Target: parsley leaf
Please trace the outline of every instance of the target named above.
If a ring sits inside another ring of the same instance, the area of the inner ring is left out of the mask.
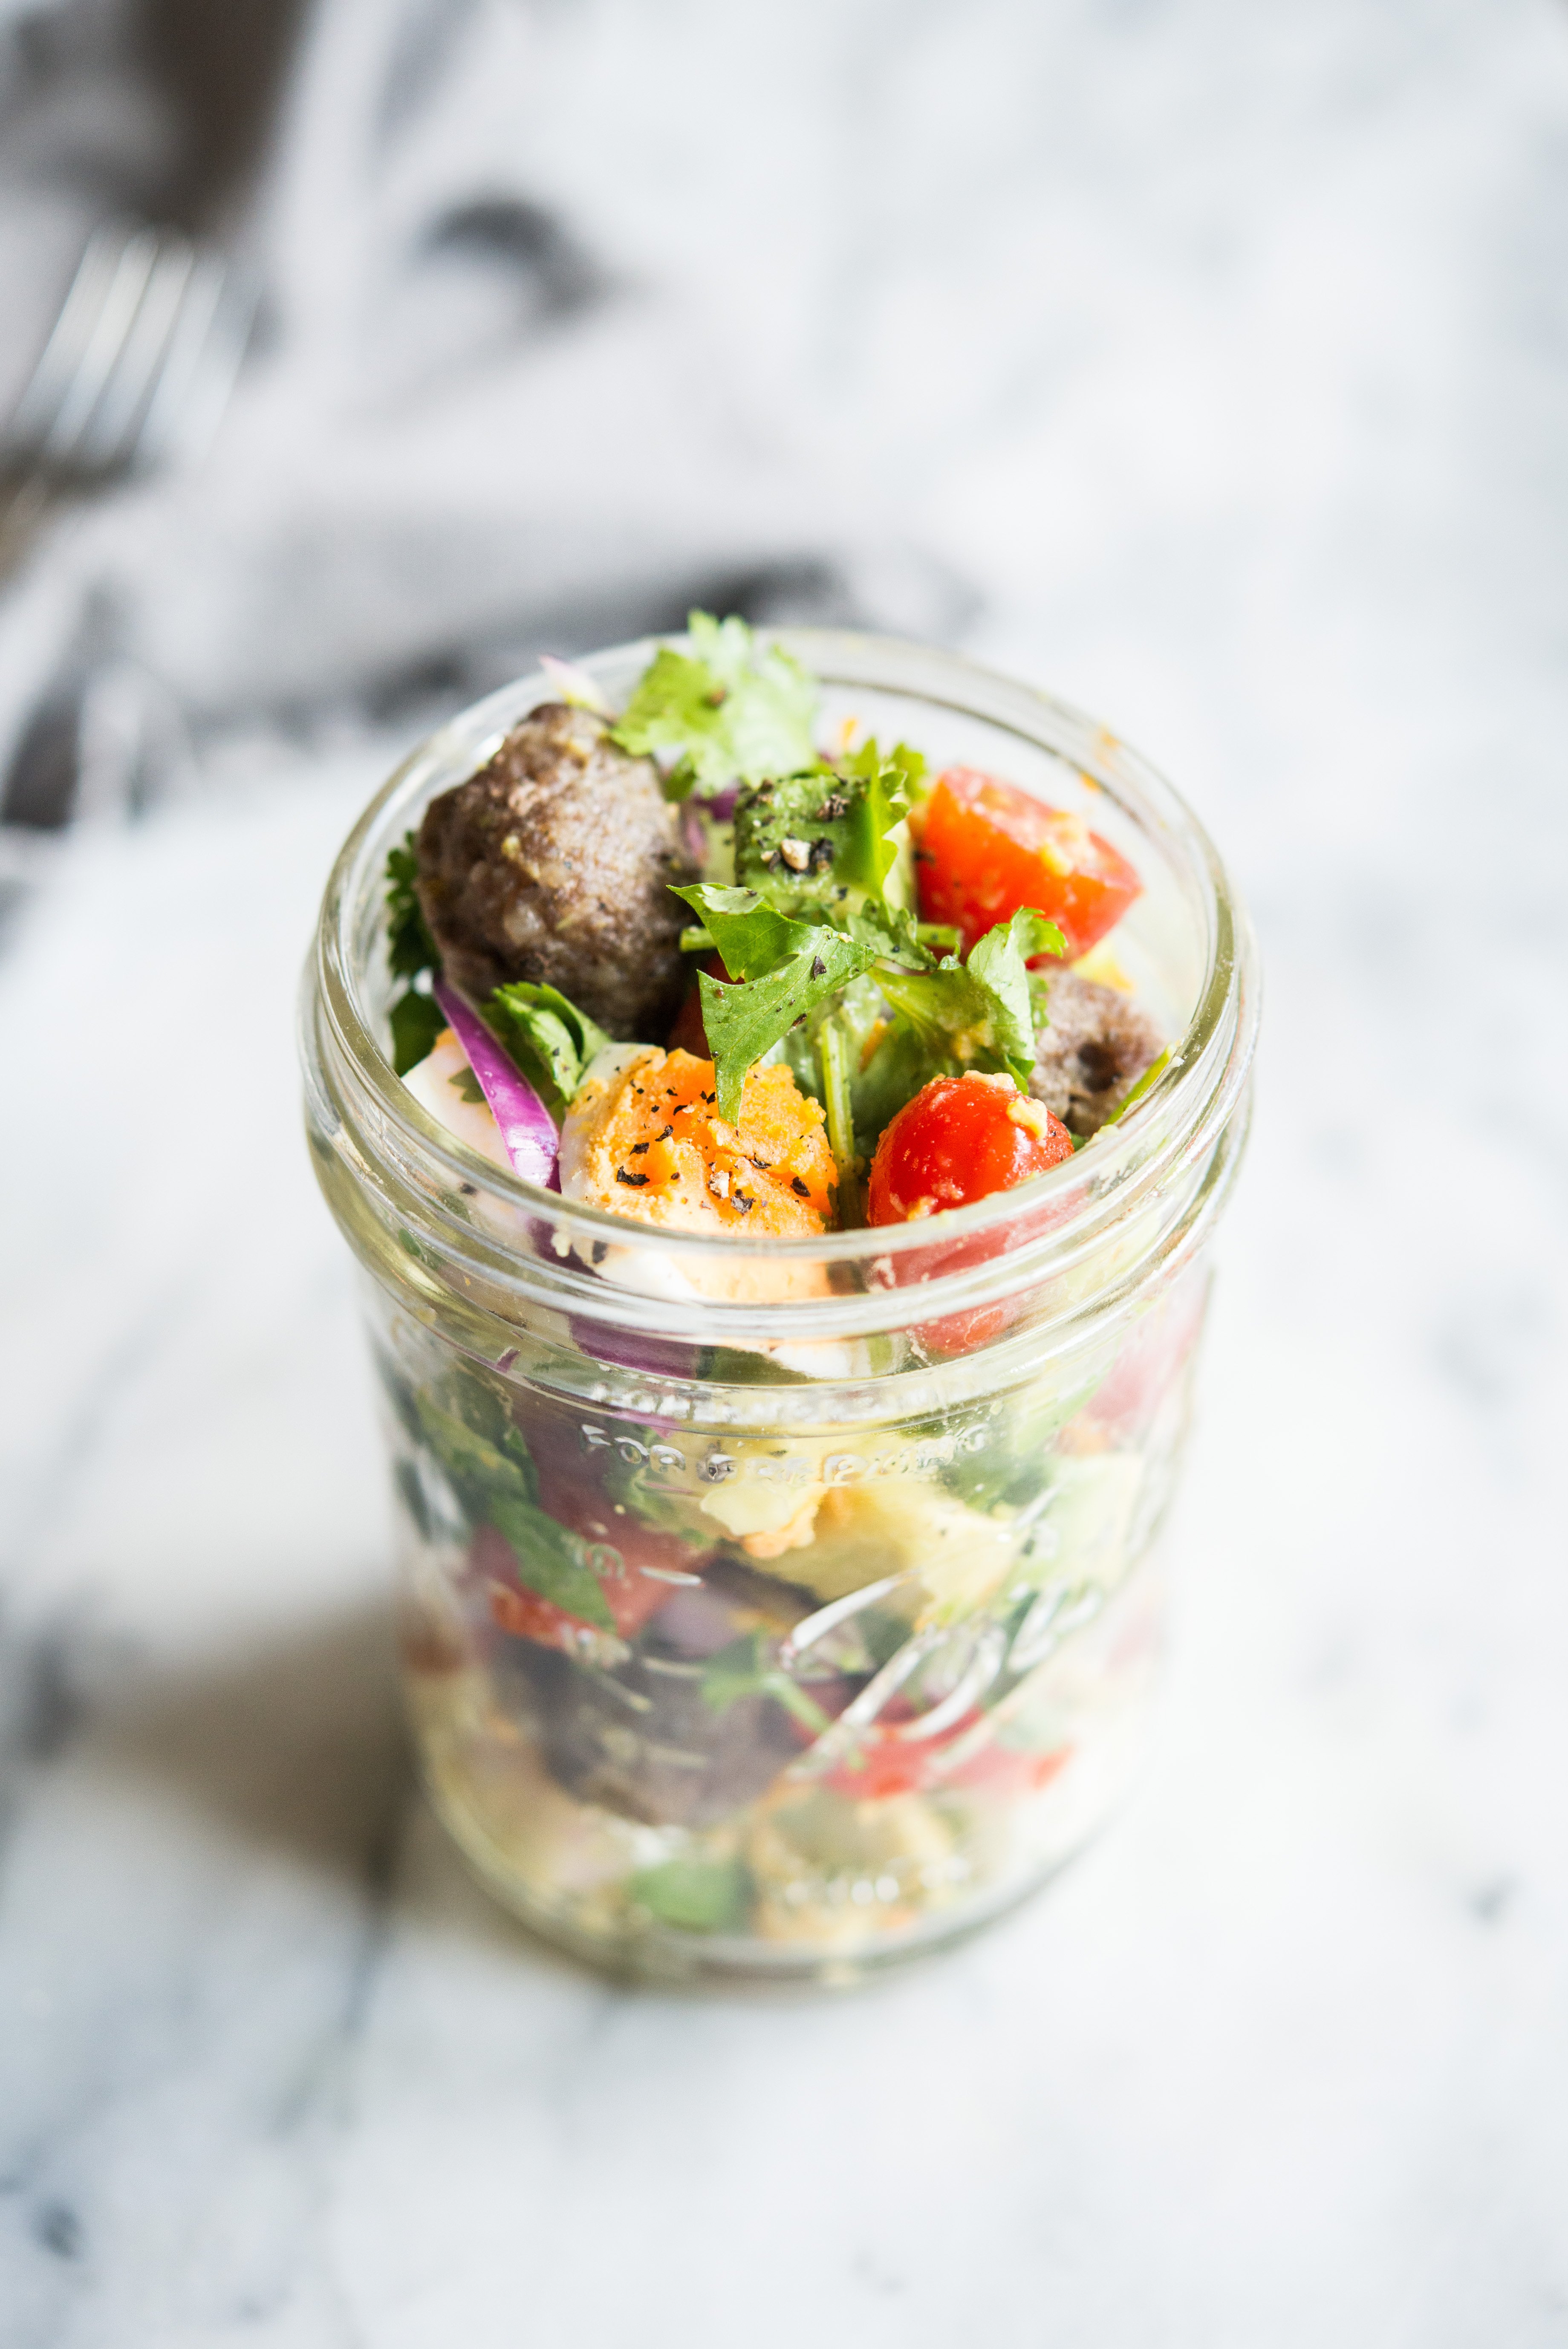
[[[484,1008],[485,1021],[540,1096],[559,1126],[591,1061],[611,1040],[592,1019],[552,986],[518,981],[496,989]]]
[[[441,968],[439,954],[428,926],[417,894],[418,863],[415,833],[410,830],[402,843],[390,849],[385,868],[388,965],[395,976],[411,978]]]
[[[738,1118],[745,1078],[749,1069],[787,1033],[799,1017],[866,970],[876,957],[872,949],[834,928],[790,924],[789,929],[800,933],[804,942],[775,968],[746,983],[727,985],[702,972],[698,980],[705,1029],[717,1066],[719,1114],[733,1124]]]
[[[841,773],[861,787],[852,797],[846,824],[847,841],[838,858],[839,880],[861,887],[881,899],[899,851],[891,834],[913,806],[927,766],[922,754],[902,742],[884,760],[873,737],[841,763]]]
[[[875,966],[928,974],[934,962],[909,909],[887,899],[888,882],[900,854],[897,833],[925,771],[921,756],[902,744],[885,759],[872,740],[845,761],[841,773],[816,761],[807,772],[766,777],[741,791],[735,813],[735,887],[699,883],[674,892],[699,916],[703,926],[693,942],[716,947],[732,978],[727,982],[698,975],[705,1025],[717,1071],[720,1112],[735,1122],[748,1068],[808,1019],[788,1058],[814,1064],[810,1091],[825,1086],[835,1122],[834,1148],[841,1176],[841,1214],[849,1211],[854,1154],[850,1115],[851,1040],[848,1033],[829,1038],[831,1079],[822,1075],[819,1012]],[[712,651],[715,666],[740,656],[719,647]]]
[[[737,617],[719,622],[698,611],[688,617],[690,655],[663,647],[640,678],[620,719],[610,730],[611,739],[631,755],[677,752],[677,764],[665,783],[670,797],[684,797],[695,787],[710,793],[734,781],[751,782],[810,768],[817,761],[812,737],[816,709],[815,683],[792,657],[775,647],[758,653],[749,627]]]
[[[1028,958],[1045,952],[1065,957],[1068,943],[1057,925],[1030,907],[1017,909],[1006,925],[996,925],[974,946],[965,967],[967,975],[982,988],[989,999],[992,1045],[1021,1085],[1026,1087],[1035,1064],[1035,1032],[1026,968]]]
[[[587,1561],[584,1544],[531,1502],[498,1492],[491,1497],[489,1518],[507,1542],[515,1558],[519,1580],[531,1592],[580,1620],[614,1633],[615,1621],[599,1578]]]
[[[867,899],[858,911],[848,915],[841,925],[852,935],[879,953],[919,971],[934,968],[936,958],[919,936],[920,926],[905,907]]]
[[[539,1484],[527,1444],[503,1405],[477,1382],[466,1382],[456,1411],[438,1402],[425,1390],[413,1395],[412,1430],[429,1445],[470,1525],[493,1524],[511,1549],[521,1586],[583,1621],[614,1632],[614,1619],[583,1540],[562,1526],[539,1506]]]
[[[412,984],[428,973],[440,973],[440,957],[427,923],[417,894],[418,863],[415,833],[411,831],[388,854],[385,874],[388,964],[392,974],[411,982],[389,1009],[394,1069],[401,1076],[425,1059],[447,1022],[431,998]]]
[[[469,1389],[469,1416],[464,1417],[437,1402],[426,1390],[413,1396],[413,1430],[430,1446],[469,1521],[476,1524],[487,1520],[498,1497],[531,1505],[537,1501],[537,1480],[525,1440],[483,1390]],[[471,1418],[483,1415],[489,1433],[475,1428]]]
[[[758,1695],[772,1697],[815,1737],[830,1726],[830,1717],[777,1663],[772,1644],[762,1630],[753,1630],[710,1657],[703,1671],[701,1687],[702,1700],[710,1710],[721,1714],[741,1698]]]
[[[698,916],[734,980],[698,977],[705,1024],[717,1066],[721,1114],[733,1123],[738,1113],[746,1071],[807,1016],[872,968],[887,963],[929,972],[934,962],[907,908],[886,902],[885,887],[899,850],[892,835],[906,813],[924,767],[918,754],[901,745],[891,759],[882,757],[873,740],[853,755],[842,775],[820,766],[808,774],[765,781],[743,792],[736,810],[736,887],[700,884],[675,891]],[[832,1095],[841,1130],[834,1147],[842,1175],[853,1157],[846,1108],[849,1082],[848,1054],[839,1051]]]
[[[389,1015],[395,1071],[400,1077],[426,1059],[448,1022],[432,997],[410,988],[392,1005]]]
[[[707,940],[718,953],[734,978],[747,981],[767,974],[792,953],[800,951],[810,935],[810,926],[781,914],[754,889],[699,884],[672,889],[702,917]]]
[[[784,915],[754,890],[697,884],[675,891],[703,917],[706,931],[737,983],[727,985],[704,973],[698,976],[706,1028],[717,1071],[720,1113],[733,1123],[738,1113],[745,1076],[749,1067],[809,1014],[862,975],[878,957],[879,946],[825,925],[808,924]]]
[[[906,1021],[934,1064],[930,1075],[952,1069],[1006,1070],[1026,1087],[1035,1063],[1035,1033],[1026,968],[1027,958],[1042,952],[1064,953],[1066,943],[1058,927],[1034,910],[1026,907],[985,934],[974,948],[965,966],[950,955],[934,970],[920,972],[879,970],[879,982],[887,999]]]
[[[995,1066],[991,1060],[990,1004],[985,992],[954,956],[946,957],[932,971],[880,975],[884,997],[914,1031],[930,1056],[965,1066]]]

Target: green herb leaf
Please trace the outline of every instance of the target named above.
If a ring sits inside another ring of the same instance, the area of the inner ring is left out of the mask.
[[[494,1497],[502,1496],[531,1504],[538,1498],[537,1480],[524,1437],[509,1423],[500,1404],[486,1414],[492,1423],[485,1433],[434,1401],[426,1391],[418,1391],[413,1399],[418,1431],[434,1454],[472,1523],[486,1520]]]
[[[662,647],[642,677],[610,738],[630,754],[680,753],[672,795],[680,797],[694,785],[711,792],[737,780],[748,782],[799,771],[816,762],[812,734],[816,708],[816,685],[796,661],[775,647],[758,654],[750,629],[738,617],[719,622],[698,611],[689,615],[690,655]]]
[[[1064,942],[1057,926],[1026,908],[980,939],[965,965],[951,955],[936,967],[921,972],[877,964],[875,980],[895,1016],[851,1085],[858,1145],[869,1155],[889,1120],[931,1077],[974,1069],[985,1073],[1006,1070],[1026,1090],[1035,1061],[1035,1003],[1028,982],[1026,959],[1037,953],[1059,951]]]
[[[852,756],[841,775],[819,763],[808,773],[768,779],[742,792],[738,802],[734,837],[737,887],[701,884],[675,892],[704,919],[700,938],[716,946],[734,983],[698,979],[708,1038],[718,1069],[722,1114],[737,1116],[746,1070],[810,1014],[877,964],[926,971],[934,963],[912,912],[887,900],[886,886],[900,850],[894,838],[924,770],[920,755],[902,746],[887,760],[872,741]],[[787,1056],[798,1077],[805,1067],[807,1091],[818,1091],[819,1040],[814,1022]],[[852,1163],[845,1098],[850,1051],[846,1041],[834,1089],[841,1126],[840,1171]],[[841,1187],[841,1215],[852,1203]]]
[[[738,980],[754,979],[775,968],[791,954],[800,952],[811,936],[811,926],[784,916],[754,889],[698,884],[671,890],[702,916],[708,945],[718,952],[727,970]]]
[[[717,1069],[719,1112],[733,1124],[738,1117],[746,1073],[807,1011],[866,970],[875,958],[871,948],[832,928],[805,927],[805,943],[784,962],[749,983],[727,985],[701,972],[698,981],[705,1028]]]
[[[934,968],[937,958],[919,936],[919,926],[906,908],[867,898],[859,910],[844,918],[841,925],[850,934],[872,947],[878,954],[916,970]]]
[[[388,854],[385,873],[388,966],[393,975],[413,981],[428,973],[440,974],[441,960],[417,895],[418,862],[415,833],[411,831]],[[426,1058],[446,1022],[431,998],[408,986],[389,1011],[394,1069],[401,1076]]]
[[[678,1857],[632,1876],[629,1888],[632,1896],[656,1921],[685,1931],[711,1932],[738,1928],[745,1921],[753,1895],[749,1872],[738,1858],[718,1861]]]
[[[415,833],[409,831],[401,844],[390,849],[386,866],[386,892],[388,965],[394,975],[409,978],[441,968],[440,957],[417,895],[418,862]]]
[[[902,742],[883,759],[873,737],[841,763],[840,773],[861,787],[852,797],[845,822],[846,839],[838,857],[838,878],[880,897],[898,854],[897,844],[890,836],[913,806],[927,767],[923,755]]]
[[[1119,1105],[1102,1123],[1099,1131],[1103,1132],[1119,1122],[1149,1091],[1170,1066],[1172,1057],[1171,1049],[1166,1048],[1135,1082]]]
[[[993,1047],[1022,1087],[1026,1085],[1035,1064],[1035,1036],[1026,967],[1028,958],[1046,952],[1065,956],[1068,944],[1059,927],[1032,908],[1020,908],[1006,925],[996,925],[976,943],[965,968],[989,997]]]
[[[483,1010],[487,1024],[534,1088],[559,1126],[590,1062],[610,1040],[602,1030],[556,988],[543,984],[519,982],[496,988]]]
[[[945,1034],[923,1035],[906,1019],[894,1012],[869,1053],[863,1045],[850,1081],[858,1153],[869,1162],[887,1124],[933,1075],[954,1072],[955,1065],[948,1050]]]
[[[539,1485],[528,1446],[500,1397],[477,1379],[464,1377],[457,1399],[459,1410],[437,1402],[426,1389],[407,1393],[396,1384],[392,1392],[405,1421],[435,1455],[470,1525],[490,1524],[500,1531],[512,1551],[522,1585],[581,1620],[614,1632],[614,1619],[583,1540],[562,1526],[539,1506]]]
[[[923,973],[883,972],[878,975],[886,998],[912,1026],[931,1055],[947,1058],[957,1069],[1007,1070],[1022,1086],[1026,1084],[1035,1061],[1034,1027],[1026,958],[1043,951],[1060,951],[1066,945],[1057,927],[1032,909],[1020,909],[1007,924],[995,926],[975,947],[965,966],[948,956],[934,970]]]
[[[714,1713],[722,1713],[741,1698],[764,1695],[779,1703],[815,1736],[830,1727],[830,1716],[776,1662],[774,1650],[765,1632],[755,1630],[712,1656],[704,1668],[701,1685],[702,1700]]]
[[[927,1050],[937,1059],[961,1067],[995,1067],[990,1031],[990,1003],[984,990],[954,957],[947,957],[932,972],[882,973],[879,979],[888,1001],[914,1031]]]
[[[851,1082],[851,1046],[846,1022],[836,1011],[830,1011],[818,1027],[817,1042],[829,1140],[838,1171],[837,1205],[840,1227],[849,1228],[861,1221]]]
[[[432,997],[409,988],[392,1005],[389,1015],[395,1071],[401,1076],[426,1059],[448,1022]]]
[[[520,1580],[536,1595],[585,1623],[614,1632],[615,1622],[597,1576],[588,1563],[583,1542],[532,1503],[497,1492],[490,1504],[490,1521],[503,1536],[513,1554]]]
[[[756,1694],[771,1664],[764,1633],[754,1630],[709,1657],[704,1667],[701,1682],[702,1702],[714,1713],[721,1714],[740,1699]]]

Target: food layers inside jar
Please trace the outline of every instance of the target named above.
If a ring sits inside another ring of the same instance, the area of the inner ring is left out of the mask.
[[[1191,1274],[1140,1317],[1087,1394],[1039,1377],[975,1410],[859,1434],[727,1431],[721,1438],[577,1413],[454,1359],[424,1377],[391,1349],[382,1356],[408,1543],[404,1652],[428,1776],[440,1812],[486,1875],[525,1914],[594,1944],[698,1950],[751,1943],[830,1960],[938,1937],[950,1920],[1021,1890],[1077,1847],[1111,1803],[1135,1756],[1158,1651],[1161,1605],[1150,1557],[1179,1448],[1203,1288]]]

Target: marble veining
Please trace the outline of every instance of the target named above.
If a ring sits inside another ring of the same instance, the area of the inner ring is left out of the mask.
[[[412,1787],[392,1671],[382,1475],[346,1253],[314,1191],[300,1139],[290,1007],[320,881],[342,830],[398,745],[267,753],[253,781],[76,844],[0,957],[5,1332],[0,1446],[0,2335],[10,2349],[514,2349],[1019,2342],[1065,2349],[1544,2349],[1568,2341],[1568,1717],[1560,1464],[1564,1409],[1564,558],[1568,15],[1542,0],[1329,1],[1305,13],[1181,0],[1101,8],[810,12],[790,73],[829,62],[842,112],[767,252],[799,256],[763,323],[794,351],[799,401],[985,596],[973,647],[1111,717],[1201,804],[1255,904],[1269,983],[1256,1135],[1224,1238],[1192,1463],[1171,1532],[1183,1602],[1158,1754],[1119,1826],[1037,1905],[957,1955],[861,1993],[815,2003],[629,1994],[532,1947],[469,1880]],[[715,171],[734,167],[738,238],[761,185],[729,124],[715,153],[651,190],[650,245],[700,262]],[[608,5],[583,12],[689,115],[672,55]],[[750,54],[691,5],[676,12],[711,88]],[[564,98],[545,160],[582,171]],[[576,55],[559,15],[541,54]]]

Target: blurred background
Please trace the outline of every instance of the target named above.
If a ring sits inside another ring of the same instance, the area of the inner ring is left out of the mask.
[[[23,2342],[514,2342],[521,2259],[541,2341],[921,2341],[987,2322],[1009,2343],[1520,2344],[1568,2341],[1568,1886],[1562,1552],[1568,823],[1568,9],[1552,0],[798,0],[786,11],[705,0],[0,0],[0,414],[11,413],[0,627],[0,1030],[7,1051],[0,1560],[7,1782],[0,1944],[0,2267]],[[1160,1761],[1121,1826],[1026,1919],[934,1971],[845,2005],[771,2014],[619,1996],[528,1951],[457,1873],[407,1783],[391,1682],[380,1476],[348,1274],[298,1144],[290,999],[324,873],[357,805],[428,726],[531,661],[678,623],[691,601],[767,618],[844,619],[954,644],[1100,714],[1170,774],[1217,835],[1260,923],[1268,987],[1256,1137],[1226,1237],[1193,1467],[1171,1537],[1187,1596]]]
[[[1345,697],[1372,696],[1413,727],[1434,666],[1476,674],[1471,735],[1496,742],[1498,690],[1563,625],[1554,358],[1563,331],[1562,12],[1548,0],[1337,0],[1263,16],[1236,0],[1107,0],[1107,5],[745,8],[532,0],[247,0],[217,13],[183,0],[8,0],[0,32],[0,283],[5,294],[0,413],[20,396],[91,230],[128,215],[213,241],[258,308],[228,412],[184,419],[201,441],[47,524],[7,596],[0,657],[8,747],[40,698],[115,661],[147,705],[138,793],[173,789],[181,731],[203,777],[241,740],[417,723],[518,671],[541,645],[572,651],[678,620],[695,597],[769,616],[845,617],[964,642],[1108,711],[1177,768],[1351,790],[1361,809],[1402,789],[1377,745],[1341,735]],[[1450,711],[1431,733],[1458,757]]]

